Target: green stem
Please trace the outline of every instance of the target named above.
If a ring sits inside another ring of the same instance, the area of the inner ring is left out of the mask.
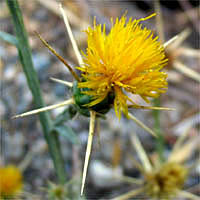
[[[18,50],[23,69],[27,79],[28,85],[31,91],[33,96],[34,102],[37,108],[44,107],[45,105],[42,97],[39,83],[37,75],[34,69],[31,54],[31,52],[28,41],[27,33],[25,29],[21,12],[17,0],[6,0],[8,6],[11,14],[16,34],[16,37],[19,43]],[[64,184],[66,180],[66,175],[64,165],[64,161],[61,152],[60,146],[59,139],[57,134],[51,133],[52,126],[52,122],[47,112],[43,112],[45,113],[40,113],[39,116],[40,121],[46,141],[47,142],[51,157],[52,157],[54,165],[58,177],[59,183]]]
[[[160,110],[153,110],[154,122],[154,130],[157,135],[156,142],[156,149],[158,153],[159,157],[161,161],[164,161],[164,154],[163,156],[165,145],[165,140],[161,130],[160,121]],[[160,98],[156,98],[158,99],[154,99],[154,106],[159,107],[160,107]]]

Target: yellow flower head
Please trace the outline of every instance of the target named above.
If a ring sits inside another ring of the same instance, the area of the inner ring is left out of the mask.
[[[23,178],[21,173],[17,167],[10,165],[5,167],[0,167],[0,197],[11,197],[16,195],[21,191],[23,184],[22,178]]]
[[[128,107],[127,103],[130,102],[134,105],[136,104],[127,96],[127,92],[139,95],[148,103],[148,97],[157,97],[167,89],[166,74],[160,71],[167,63],[167,59],[165,58],[164,49],[158,40],[158,37],[154,37],[152,31],[142,27],[142,25],[138,23],[147,19],[155,15],[155,14],[138,20],[130,18],[126,24],[126,17],[124,14],[120,19],[116,19],[115,24],[111,19],[112,27],[108,35],[106,32],[105,23],[103,26],[103,30],[101,24],[96,26],[96,22],[94,19],[94,28],[89,27],[86,32],[88,36],[88,45],[86,54],[84,54],[84,66],[77,68],[83,72],[82,75],[84,81],[78,83],[78,88],[88,88],[89,90],[83,92],[86,94],[92,96],[93,101],[88,104],[88,106],[93,106],[103,101],[110,93],[114,93],[114,107],[117,115],[119,118],[122,110],[127,115],[128,111]]]

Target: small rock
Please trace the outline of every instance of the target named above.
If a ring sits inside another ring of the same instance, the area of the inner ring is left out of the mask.
[[[39,139],[41,140],[38,140],[35,142],[33,147],[32,148],[34,153],[39,154],[44,154],[42,153],[47,152],[48,149],[47,144],[43,139]]]
[[[122,182],[116,178],[122,176],[122,169],[119,167],[114,169],[108,166],[107,166],[101,162],[97,160],[93,161],[92,161],[90,165],[90,171],[89,171],[94,184],[98,187],[104,188],[107,187],[113,187],[118,185]]]
[[[5,144],[9,144],[10,145],[5,145],[5,152],[6,156],[10,157],[14,159],[20,159],[22,157],[24,148],[23,148],[25,144],[24,136],[19,132],[15,132],[15,134],[11,135],[7,133],[5,135]]]
[[[4,74],[4,80],[9,81],[11,81],[12,79],[12,82],[15,77],[17,72],[17,71],[15,66],[13,65],[8,65],[5,67]]]

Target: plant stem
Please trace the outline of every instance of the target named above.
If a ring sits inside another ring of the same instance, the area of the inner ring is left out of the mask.
[[[165,140],[161,130],[160,123],[160,110],[153,110],[154,122],[154,130],[157,136],[155,139],[156,141],[156,149],[158,154],[161,161],[164,161],[164,154],[163,156],[165,145]],[[160,98],[156,98],[158,99],[154,99],[154,106],[159,107],[160,107]]]
[[[6,0],[8,6],[11,14],[16,34],[16,37],[19,43],[18,50],[19,55],[25,75],[34,100],[34,102],[37,108],[43,107],[45,106],[41,93],[41,91],[37,75],[35,70],[34,69],[31,54],[31,52],[28,41],[27,33],[24,26],[22,14],[18,4],[17,0]],[[52,126],[52,122],[47,112],[39,113],[39,117],[42,128],[43,129],[44,137],[48,145],[51,157],[52,157],[54,165],[58,177],[59,183],[64,184],[66,180],[66,176],[63,157],[62,156],[60,146],[58,135],[54,133],[51,133]]]

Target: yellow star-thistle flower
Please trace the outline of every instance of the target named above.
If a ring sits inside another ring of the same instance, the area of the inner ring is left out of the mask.
[[[23,186],[23,177],[20,171],[17,167],[10,165],[5,167],[0,167],[0,197],[3,198],[12,197],[18,194],[21,190]]]
[[[105,23],[102,30],[102,25],[96,25],[96,21],[94,19],[94,28],[89,27],[86,32],[88,36],[88,45],[86,54],[84,54],[84,65],[77,68],[82,71],[83,82],[78,83],[79,88],[87,88],[90,90],[83,93],[93,96],[93,101],[88,104],[90,106],[96,105],[108,96],[109,93],[114,92],[115,97],[114,100],[114,108],[117,115],[120,119],[121,110],[128,116],[128,107],[127,102],[130,102],[135,105],[134,101],[126,95],[129,93],[140,95],[146,102],[149,102],[148,97],[158,97],[160,93],[166,92],[167,87],[166,74],[159,71],[167,64],[167,60],[165,57],[164,48],[158,40],[158,37],[154,37],[152,31],[146,28],[142,28],[142,25],[138,23],[145,20],[155,15],[155,14],[138,20],[130,18],[126,24],[126,17],[124,14],[120,19],[116,19],[115,24],[111,19],[112,27],[110,31],[107,35],[106,32]]]
[[[14,116],[14,118],[22,117],[46,111],[73,104],[76,111],[85,116],[90,117],[89,133],[84,165],[81,189],[81,196],[83,193],[92,146],[93,137],[95,128],[95,121],[97,117],[103,117],[113,106],[119,119],[122,111],[136,123],[151,134],[155,136],[154,131],[150,129],[128,111],[128,107],[145,109],[168,110],[173,110],[168,108],[137,105],[126,93],[130,93],[139,95],[147,102],[149,102],[148,97],[158,97],[160,93],[165,92],[167,88],[166,74],[160,71],[167,63],[164,52],[164,47],[157,41],[158,37],[154,37],[152,31],[142,27],[139,23],[154,16],[154,13],[148,17],[133,21],[131,17],[126,24],[126,17],[124,14],[119,21],[118,17],[114,23],[112,19],[112,28],[108,34],[106,34],[105,25],[103,25],[103,31],[101,25],[97,25],[94,19],[94,28],[89,27],[86,32],[88,35],[88,47],[83,61],[74,38],[65,12],[60,4],[61,11],[71,42],[79,63],[80,67],[77,67],[82,73],[80,78],[70,65],[37,33],[36,34],[42,42],[68,69],[76,80],[73,83],[52,78],[55,81],[66,85],[72,88],[73,95],[70,99],[57,104],[51,105]],[[166,47],[172,40],[163,45]],[[128,105],[129,102],[133,103]]]

